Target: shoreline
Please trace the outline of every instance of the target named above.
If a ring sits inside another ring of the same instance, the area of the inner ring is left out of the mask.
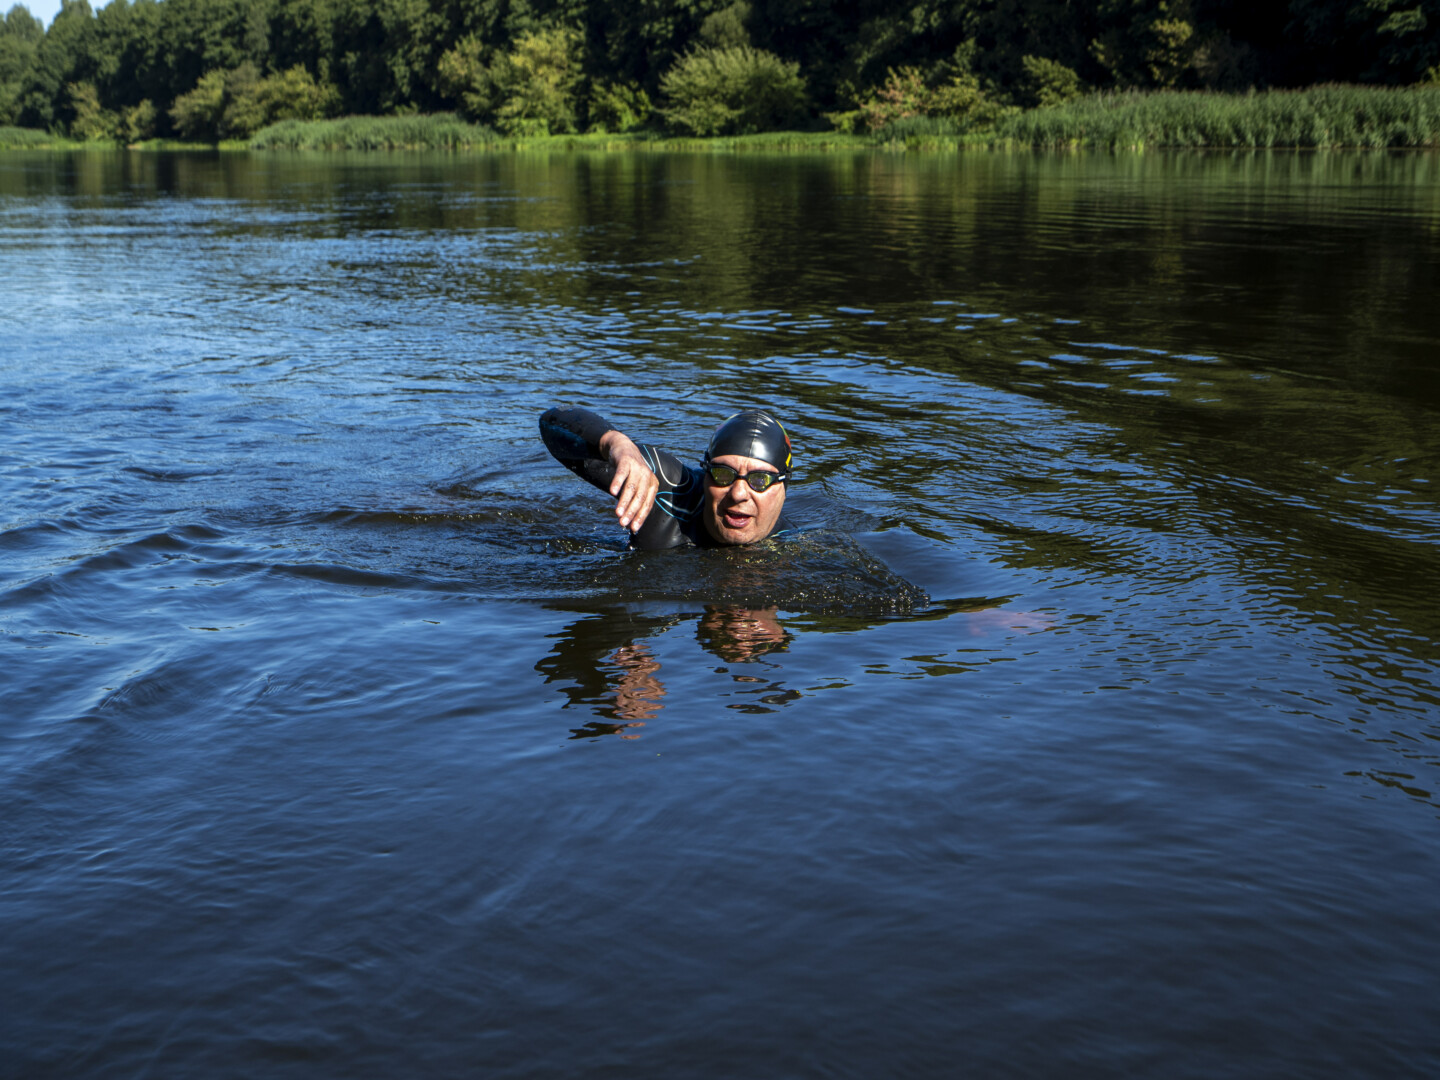
[[[1153,150],[1440,150],[1440,84],[1400,88],[1332,85],[1237,94],[1183,91],[1101,93],[1011,114],[984,128],[967,128],[963,119],[918,116],[901,119],[877,131],[861,134],[839,131],[785,131],[701,137],[667,135],[653,131],[522,136],[506,135],[446,112],[421,116],[355,116],[322,120],[285,120],[262,129],[247,139],[204,144],[157,138],[125,146],[111,140],[82,141],[32,129],[0,127],[0,150],[129,149],[139,151],[399,151],[440,150],[471,153],[534,151],[651,152],[836,152],[1078,151],[1143,152]]]

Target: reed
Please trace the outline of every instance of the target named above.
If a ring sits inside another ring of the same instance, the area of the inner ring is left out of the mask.
[[[329,120],[310,121],[288,120],[271,125],[258,132],[250,141],[250,148],[265,150],[340,150],[456,149],[482,146],[496,142],[497,135],[489,127],[468,123],[453,114],[442,114],[398,116],[355,116]]]
[[[0,149],[30,149],[34,148],[77,147],[85,145],[42,130],[22,128],[10,126],[0,126]]]
[[[247,143],[223,143],[221,149],[306,150],[485,149],[489,150],[716,151],[953,150],[1008,147],[1136,149],[1155,148],[1440,148],[1440,85],[1397,88],[1332,85],[1303,89],[1234,94],[1171,91],[1098,93],[1066,103],[1003,116],[993,127],[977,129],[938,117],[906,117],[868,135],[831,131],[782,131],[743,136],[669,137],[653,132],[503,138],[486,126],[468,123],[454,115],[360,116],[318,121],[283,121],[263,129]],[[114,147],[113,143],[81,143],[39,130],[0,126],[0,149]],[[181,145],[151,140],[138,149],[170,149]]]
[[[1197,92],[1103,93],[1011,116],[997,127],[993,141],[1041,147],[1092,147],[1122,149],[1153,147],[1276,148],[1391,148],[1440,147],[1440,85],[1399,88],[1328,85],[1299,90],[1280,90],[1243,94]]]

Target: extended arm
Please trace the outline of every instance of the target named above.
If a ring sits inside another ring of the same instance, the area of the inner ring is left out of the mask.
[[[616,514],[621,524],[633,533],[639,532],[654,505],[659,481],[636,444],[598,415],[585,409],[550,409],[540,419],[541,435],[552,455],[573,472],[617,499]]]

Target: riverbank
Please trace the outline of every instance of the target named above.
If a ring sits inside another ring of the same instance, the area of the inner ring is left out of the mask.
[[[1025,148],[1134,150],[1170,148],[1247,149],[1440,148],[1440,84],[1399,88],[1338,85],[1243,94],[1172,91],[1091,94],[1062,104],[1012,113],[985,129],[944,117],[909,117],[872,132],[857,135],[838,131],[782,131],[739,136],[675,137],[652,131],[511,137],[447,113],[417,116],[358,116],[316,121],[283,121],[260,130],[251,140],[220,143],[218,149],[289,150],[401,150],[780,151],[1021,149]],[[81,142],[39,131],[0,127],[0,149],[81,148],[114,145],[109,143]],[[216,149],[214,145],[150,139],[131,149]]]

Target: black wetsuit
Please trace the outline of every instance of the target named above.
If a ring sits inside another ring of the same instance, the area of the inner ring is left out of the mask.
[[[718,546],[704,524],[702,513],[705,491],[703,471],[699,465],[688,466],[668,452],[643,444],[636,445],[660,483],[654,506],[630,542],[633,548],[647,550],[671,548],[687,544],[708,547]],[[556,409],[543,413],[539,423],[542,437],[550,453],[570,470],[607,494],[614,477],[614,466],[599,448],[601,438],[614,427],[597,414],[581,408]]]

